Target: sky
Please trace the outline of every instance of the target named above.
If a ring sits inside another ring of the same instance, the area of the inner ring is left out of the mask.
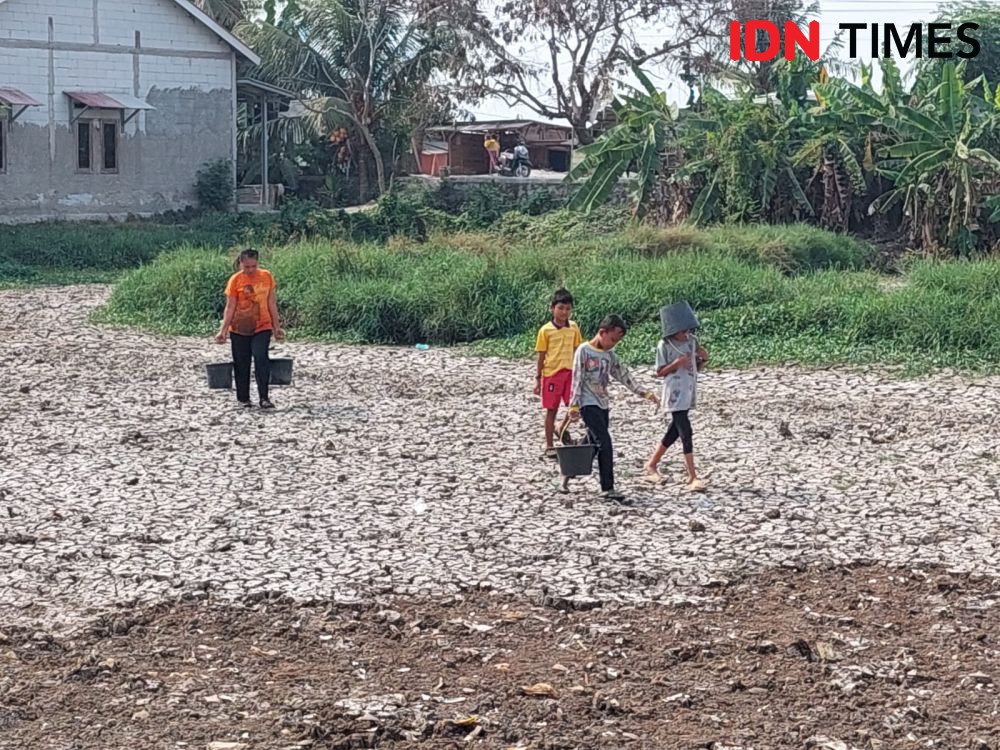
[[[833,40],[841,23],[894,23],[902,33],[910,23],[928,23],[936,18],[940,4],[934,0],[830,0],[820,1],[820,14],[815,18],[820,22],[821,44],[823,50]],[[519,118],[547,121],[523,104],[509,105],[501,99],[492,98],[466,107],[477,120],[485,120]],[[661,68],[652,67],[647,70],[654,75],[654,83],[666,91],[671,101],[679,106],[685,104],[689,95],[687,86]],[[855,68],[860,61],[870,62],[871,34],[866,32],[857,32],[859,58],[853,60]],[[547,48],[545,46],[519,50],[518,56],[529,62],[544,63],[548,60]],[[641,42],[652,44],[668,35],[665,29],[660,31],[652,30],[638,34]],[[545,100],[548,87],[542,82],[533,92]],[[912,65],[911,58],[897,61],[905,75]],[[852,62],[847,56],[847,36],[844,32],[844,48],[838,56],[848,62]],[[875,85],[880,85],[876,74]],[[955,19],[956,26],[962,19]]]

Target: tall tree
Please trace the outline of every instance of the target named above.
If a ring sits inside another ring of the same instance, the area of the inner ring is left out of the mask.
[[[430,115],[426,103],[445,101],[444,86],[434,79],[450,56],[455,43],[436,15],[416,15],[400,0],[300,0],[287,6],[274,23],[247,23],[239,29],[262,57],[260,76],[299,94],[309,113],[307,119],[314,132],[325,136],[347,124],[352,135],[351,151],[358,156],[362,200],[384,192],[388,186],[387,151],[391,161],[396,146],[385,138],[399,135],[399,120]],[[376,190],[372,191],[369,181],[374,175]]]
[[[949,23],[955,26],[959,24],[969,22],[978,24],[979,29],[971,33],[981,44],[977,55],[966,60],[960,71],[964,80],[970,82],[983,75],[992,87],[1000,83],[1000,11],[995,4],[974,0],[965,0],[944,5],[936,21],[940,23]],[[928,71],[932,79],[939,79],[947,58],[932,58],[927,55],[928,38],[923,38],[924,56],[917,64],[922,71]]]
[[[465,95],[473,99],[496,95],[512,106],[521,105],[545,118],[566,120],[572,125],[581,144],[593,141],[590,127],[600,112],[611,103],[616,85],[635,67],[657,63],[678,63],[678,56],[709,38],[724,35],[727,0],[519,0],[424,0],[424,12],[445,7],[455,28],[465,35],[467,49],[461,67]],[[543,57],[542,63],[529,58],[532,54]]]

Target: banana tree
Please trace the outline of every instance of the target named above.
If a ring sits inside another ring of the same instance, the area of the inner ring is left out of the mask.
[[[689,218],[694,223],[721,220],[740,222],[772,221],[781,222],[812,217],[815,213],[790,157],[800,139],[798,118],[791,115],[777,98],[758,103],[748,97],[733,101],[713,90],[703,92],[703,114],[686,122],[683,145],[692,158],[674,173],[673,179],[701,186],[693,203]]]
[[[818,82],[814,88],[818,105],[803,115],[802,129],[810,134],[793,157],[794,164],[812,169],[809,187],[817,186],[821,196],[820,223],[829,228],[847,231],[853,221],[860,222],[867,218],[867,208],[881,191],[880,178],[875,169],[875,150],[887,144],[891,137],[879,122],[894,107],[904,105],[908,98],[899,69],[891,58],[881,59],[882,87],[877,93],[872,84],[872,65],[860,65],[860,86],[842,78]]]
[[[642,88],[619,98],[613,105],[619,123],[597,141],[580,149],[582,160],[568,175],[567,181],[583,182],[570,198],[569,207],[587,212],[604,203],[625,173],[636,173],[630,192],[633,215],[640,219],[645,215],[661,170],[661,162],[672,144],[676,143],[678,109],[668,102],[664,93],[657,91],[643,71],[636,67],[633,71]]]
[[[914,106],[893,107],[883,119],[884,125],[898,136],[899,142],[884,149],[881,154],[887,159],[878,169],[893,181],[894,187],[876,200],[872,207],[873,211],[885,211],[900,203],[910,226],[912,239],[918,239],[924,247],[931,249],[942,246],[955,250],[962,244],[968,244],[980,229],[979,217],[983,207],[983,184],[988,181],[995,183],[1000,174],[1000,161],[986,148],[993,142],[1000,120],[996,106],[985,107],[989,93],[980,98],[972,93],[984,84],[980,79],[965,85],[953,63],[942,67],[940,82],[923,101]]]

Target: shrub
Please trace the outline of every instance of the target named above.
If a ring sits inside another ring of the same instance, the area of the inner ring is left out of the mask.
[[[233,166],[231,160],[220,159],[205,164],[196,174],[195,190],[199,205],[205,210],[212,211],[226,211],[232,208],[234,201],[234,195]]]
[[[554,210],[559,207],[560,201],[548,190],[544,188],[530,191],[527,195],[522,196],[517,203],[516,210],[530,216],[539,216]]]
[[[228,257],[220,253],[187,247],[168,252],[150,264],[130,272],[118,283],[108,304],[101,312],[99,319],[109,322],[139,324],[156,331],[175,334],[208,332],[220,320],[225,304],[223,294],[224,286],[233,269]]]
[[[470,228],[483,228],[491,226],[501,218],[507,209],[507,196],[496,186],[492,184],[485,184],[477,187],[470,193],[465,203],[462,217]]]

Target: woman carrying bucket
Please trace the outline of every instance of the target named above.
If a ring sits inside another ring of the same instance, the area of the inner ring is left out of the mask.
[[[270,272],[258,267],[258,251],[245,248],[235,262],[236,272],[230,278],[225,288],[226,306],[221,327],[215,339],[217,343],[224,344],[229,334],[231,343],[237,400],[242,407],[250,409],[250,366],[252,358],[261,409],[273,409],[274,405],[269,399],[270,367],[269,348],[272,335],[278,340],[284,339],[284,332],[280,325],[276,301],[274,279]]]

